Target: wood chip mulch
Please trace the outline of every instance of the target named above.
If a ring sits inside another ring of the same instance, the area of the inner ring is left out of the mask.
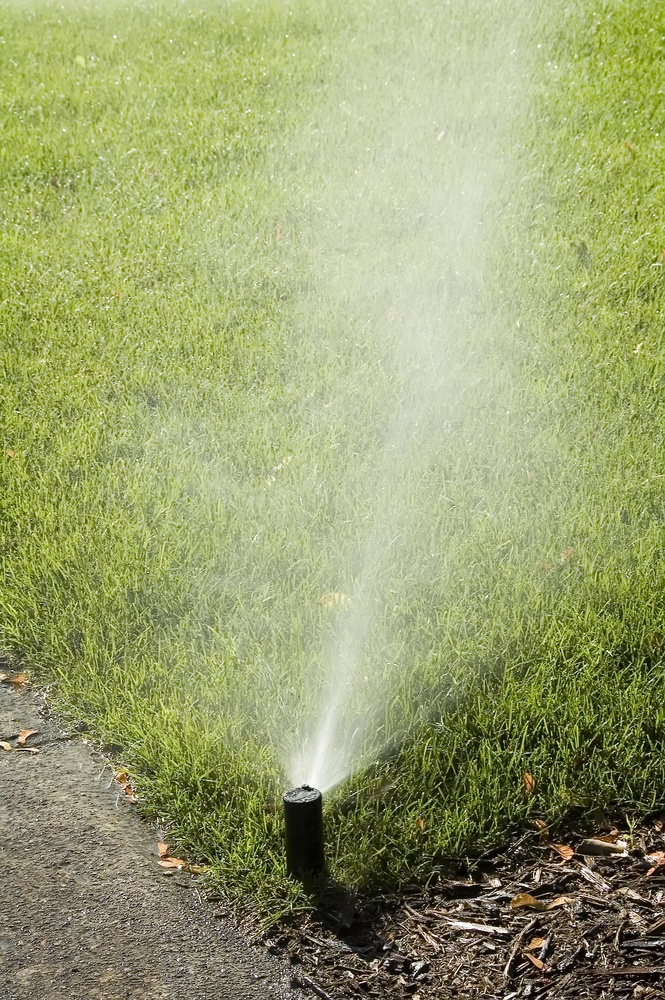
[[[665,815],[629,833],[612,828],[591,839],[571,833],[564,844],[549,843],[543,823],[538,842],[525,837],[480,860],[462,877],[441,878],[428,890],[410,886],[395,894],[366,899],[347,891],[330,892],[315,911],[297,922],[282,921],[262,936],[268,951],[286,956],[292,965],[292,984],[320,1000],[372,997],[418,998],[512,1000],[544,997],[560,1000],[609,997],[665,998]]]

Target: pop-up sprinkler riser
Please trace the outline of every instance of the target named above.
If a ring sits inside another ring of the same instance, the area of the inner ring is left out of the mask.
[[[317,875],[323,872],[325,862],[322,805],[322,793],[308,785],[302,785],[283,794],[285,826],[287,871],[292,876],[298,878],[309,875]]]

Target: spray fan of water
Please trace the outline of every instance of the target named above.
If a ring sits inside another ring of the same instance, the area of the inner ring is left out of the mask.
[[[423,478],[460,444],[451,430],[490,354],[493,326],[486,316],[498,307],[486,295],[496,223],[509,199],[516,172],[514,131],[524,109],[529,63],[537,49],[536,40],[524,28],[524,13],[513,3],[481,1],[457,9],[450,5],[398,8],[391,4],[367,10],[362,44],[366,59],[361,79],[339,78],[324,125],[312,141],[309,158],[335,163],[335,181],[326,197],[316,196],[317,220],[309,241],[309,266],[317,296],[325,295],[349,322],[361,315],[383,341],[393,403],[377,433],[377,447],[366,462],[366,512],[350,550],[344,553],[350,598],[331,633],[321,667],[307,681],[309,700],[282,753],[285,770],[294,786],[304,781],[326,792],[374,756],[390,735],[384,709],[402,678],[399,631],[390,614],[398,578],[418,577],[419,564],[429,559],[418,492]],[[428,712],[426,686],[422,706],[410,706],[411,715]]]

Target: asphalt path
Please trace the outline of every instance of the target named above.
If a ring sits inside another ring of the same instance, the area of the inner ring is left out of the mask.
[[[0,738],[13,748],[0,753],[0,1000],[25,1000],[26,996],[47,1000],[193,1000],[280,1000],[298,995],[290,989],[287,967],[264,951],[248,944],[232,926],[214,917],[191,875],[165,876],[157,863],[157,836],[124,799],[108,764],[80,738],[66,739],[35,693],[0,683]],[[16,748],[16,734],[28,728],[40,731],[26,742],[40,751],[36,755]]]

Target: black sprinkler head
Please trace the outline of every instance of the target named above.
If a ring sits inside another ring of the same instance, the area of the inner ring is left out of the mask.
[[[308,785],[302,785],[283,794],[286,840],[286,856],[288,874],[299,879],[304,876],[321,874],[324,869],[324,846],[322,804],[322,793]]]

